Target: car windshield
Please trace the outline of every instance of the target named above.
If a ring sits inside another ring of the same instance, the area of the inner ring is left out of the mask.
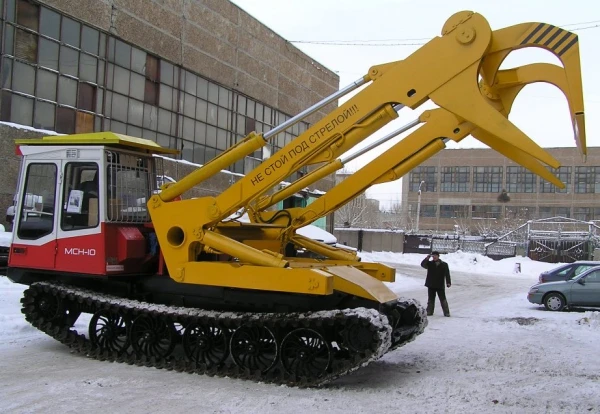
[[[567,265],[563,265],[550,271],[551,273],[564,276],[571,270],[572,266],[572,264],[565,264]]]
[[[572,276],[569,279],[571,280],[575,278],[584,272],[593,267],[595,267],[599,265],[591,264],[582,264],[584,265],[580,265],[577,267],[575,269]]]

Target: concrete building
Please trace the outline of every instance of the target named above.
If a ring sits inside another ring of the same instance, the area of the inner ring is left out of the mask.
[[[559,189],[491,149],[446,149],[411,171],[402,183],[402,202],[407,219],[406,228],[410,230],[419,209],[419,231],[468,232],[474,234],[493,228],[512,228],[526,220],[561,216],[585,221],[600,220],[600,147],[589,148],[587,162],[583,163],[577,148],[550,148],[546,150],[563,164],[555,173],[566,185],[566,189]],[[421,183],[421,187],[420,208],[418,208],[419,197],[418,192]]]
[[[228,0],[1,0],[0,5],[2,26],[0,120],[66,134],[87,132],[110,131],[151,139],[164,146],[181,150],[180,159],[200,164],[205,163],[252,131],[265,132],[339,89],[339,77],[311,58]],[[245,174],[258,165],[264,157],[275,152],[336,106],[336,101],[306,120],[274,138],[272,144],[230,167],[232,173]],[[16,183],[16,164],[12,141],[20,133],[3,129],[0,134],[5,179],[0,185],[0,209],[11,203]],[[314,189],[327,191],[333,184],[333,176],[316,184]]]

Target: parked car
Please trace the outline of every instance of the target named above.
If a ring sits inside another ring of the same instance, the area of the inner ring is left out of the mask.
[[[555,268],[541,273],[539,277],[539,283],[544,283],[548,282],[568,280],[578,275],[592,267],[596,266],[600,266],[600,261],[577,261],[575,262],[559,266]]]
[[[569,308],[578,306],[585,307],[600,307],[600,266],[592,267],[568,280],[536,284],[530,288],[528,295],[529,302],[536,304],[544,305],[547,310],[554,311],[560,311]]]

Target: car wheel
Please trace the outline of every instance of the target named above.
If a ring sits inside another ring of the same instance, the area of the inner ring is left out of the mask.
[[[563,295],[559,293],[549,293],[544,299],[544,305],[547,310],[552,311],[562,311],[566,306],[566,301]]]

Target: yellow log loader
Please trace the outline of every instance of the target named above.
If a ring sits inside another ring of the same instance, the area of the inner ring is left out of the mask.
[[[12,281],[28,285],[22,300],[24,317],[37,328],[80,353],[98,359],[290,385],[317,386],[351,372],[415,339],[427,326],[427,316],[418,301],[397,296],[386,283],[394,281],[394,269],[378,263],[362,263],[355,253],[328,246],[297,234],[298,229],[336,210],[374,184],[396,180],[445,147],[447,140],[459,141],[470,135],[559,187],[564,185],[543,166],[560,167],[560,163],[507,119],[515,97],[526,84],[545,81],[561,88],[569,103],[576,144],[583,156],[587,153],[578,37],[574,34],[544,23],[525,23],[493,31],[484,16],[465,10],[448,18],[440,34],[403,60],[372,66],[366,75],[266,133],[255,132],[182,179],[157,188],[157,177],[162,174],[160,156],[174,152],[147,140],[106,132],[17,140],[18,152],[23,156],[8,274]],[[244,177],[214,197],[180,199],[186,192],[267,144],[269,140],[334,101],[355,90],[354,95]],[[269,210],[279,201],[341,168],[346,163],[399,134],[410,131],[409,135],[306,208]],[[564,67],[537,63],[513,69],[499,70],[509,52],[526,47],[541,47],[557,55]],[[417,120],[355,153],[352,149],[397,117],[402,108],[416,109],[429,100],[439,107],[422,113]],[[286,177],[309,165],[315,170],[281,190],[275,190]],[[326,259],[299,258],[293,253],[298,246],[315,252]],[[87,332],[79,333],[74,327],[83,313],[90,316]],[[35,209],[27,208],[24,200],[31,194],[40,195]],[[231,219],[240,212],[248,213],[249,223]]]

